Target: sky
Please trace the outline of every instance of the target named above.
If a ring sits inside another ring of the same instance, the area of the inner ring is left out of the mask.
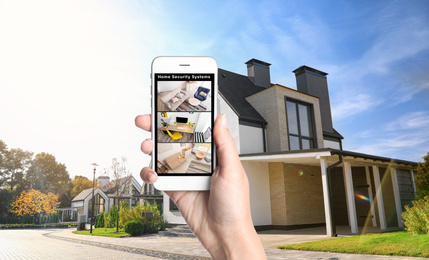
[[[180,1],[0,1],[0,138],[10,148],[19,148],[35,153],[46,152],[55,156],[58,162],[65,164],[71,177],[80,175],[92,178],[92,163],[98,163],[97,176],[103,174],[110,167],[112,158],[127,157],[129,171],[141,182],[139,175],[141,168],[148,165],[150,157],[140,152],[140,143],[151,135],[134,126],[134,116],[151,112],[150,103],[150,70],[152,60],[158,56],[211,56],[217,60],[219,67],[243,75],[247,74],[245,62],[252,58],[271,63],[271,82],[297,89],[293,69],[306,65],[328,73],[327,77],[335,129],[344,136],[343,149],[356,152],[419,162],[429,151],[429,1]]]

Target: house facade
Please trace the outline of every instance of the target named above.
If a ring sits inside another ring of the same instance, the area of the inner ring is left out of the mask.
[[[279,84],[272,84],[270,77],[270,63],[252,59],[246,62],[248,75],[241,75],[219,68],[218,81],[219,89],[218,112],[226,115],[229,129],[233,137],[240,155],[240,159],[249,179],[252,217],[256,229],[288,229],[301,227],[326,226],[327,236],[334,236],[336,225],[349,226],[351,233],[358,233],[359,226],[370,225],[384,230],[389,227],[402,226],[401,217],[402,210],[415,196],[414,174],[417,164],[413,162],[365,154],[344,150],[342,144],[343,136],[333,128],[327,80],[327,73],[307,66],[302,66],[293,71],[297,82],[297,91]],[[185,222],[176,207],[164,193],[164,218],[170,223],[184,224]]]
[[[94,193],[94,217],[103,212],[108,212],[110,208],[118,203],[117,200],[122,201],[127,201],[131,207],[136,205],[138,201],[138,196],[143,188],[133,176],[120,179],[118,182],[121,190],[120,194],[122,194],[119,198],[112,189],[114,181],[110,181],[110,177],[106,176],[99,176],[97,179],[97,185],[93,192],[92,187],[81,192],[72,200],[71,207],[75,212],[76,210],[78,216],[84,216],[86,224],[89,220],[92,214],[92,199]]]

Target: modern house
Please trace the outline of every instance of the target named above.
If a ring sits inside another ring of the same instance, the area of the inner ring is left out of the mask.
[[[99,176],[97,179],[97,185],[94,191],[95,206],[94,209],[94,217],[103,212],[108,212],[109,209],[116,204],[115,199],[119,199],[121,201],[126,201],[129,203],[130,207],[135,206],[138,201],[138,195],[142,189],[142,187],[133,176],[120,179],[117,181],[121,196],[119,198],[114,191],[115,181],[110,181],[110,177],[106,176]],[[89,218],[92,214],[91,209],[93,195],[93,189],[89,188],[81,192],[72,200],[71,209],[77,211],[77,215],[84,215],[87,223],[89,222]]]
[[[246,62],[248,75],[241,75],[219,68],[218,82],[219,88],[218,113],[226,113],[229,129],[234,139],[240,155],[240,159],[249,179],[251,209],[253,222],[256,229],[288,229],[300,227],[325,226],[327,235],[332,237],[335,233],[335,225],[350,226],[351,233],[358,233],[358,226],[369,225],[385,230],[387,227],[402,226],[401,217],[402,209],[415,197],[414,173],[417,164],[413,162],[343,150],[342,142],[343,136],[334,129],[330,105],[327,78],[328,73],[303,65],[292,72],[296,75],[297,90],[278,84],[272,84],[270,77],[270,64],[256,59],[252,59]],[[170,223],[185,224],[183,218],[174,203],[164,193],[164,218]],[[146,193],[151,193],[150,185],[145,186]]]

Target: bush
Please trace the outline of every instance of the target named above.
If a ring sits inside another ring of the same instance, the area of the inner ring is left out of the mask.
[[[118,215],[118,207],[116,206],[112,206],[114,207],[111,207],[104,221],[105,223],[104,227],[107,228],[111,228],[116,227],[116,219]]]
[[[135,221],[129,221],[125,223],[124,227],[124,231],[132,236],[135,236],[142,235],[144,232],[145,227],[143,223],[139,221],[133,220]]]
[[[49,228],[67,228],[72,226],[76,226],[76,224],[70,224],[54,223],[51,223],[47,224],[38,225],[34,224],[10,224],[0,225],[0,229],[30,229]]]
[[[429,196],[426,196],[422,199],[413,201],[412,203],[413,207],[405,206],[406,211],[402,213],[402,215],[407,232],[408,231],[415,235],[418,234],[429,234]]]
[[[105,222],[105,214],[103,211],[102,213],[96,216],[95,223],[95,228],[100,228],[105,227],[104,220]]]

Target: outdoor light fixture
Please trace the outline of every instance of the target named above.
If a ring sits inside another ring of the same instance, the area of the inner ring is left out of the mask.
[[[92,199],[92,214],[90,220],[90,234],[92,234],[92,226],[94,218],[95,201],[94,195],[95,183],[95,179],[96,167],[99,166],[95,163],[90,164],[93,165],[93,182]]]

